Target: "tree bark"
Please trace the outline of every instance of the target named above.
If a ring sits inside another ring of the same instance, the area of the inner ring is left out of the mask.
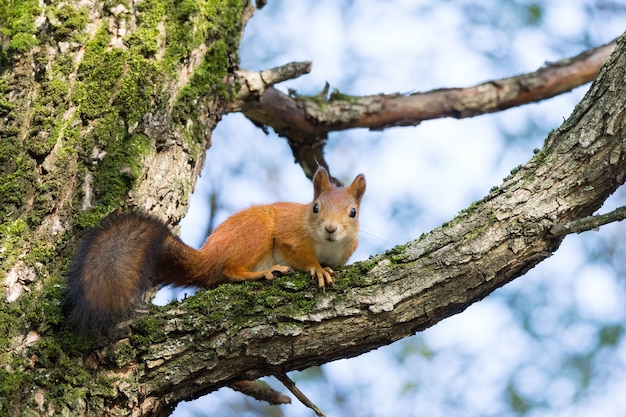
[[[32,6],[33,32],[12,33],[9,40],[4,39],[1,62],[12,67],[2,73],[0,186],[2,280],[5,288],[1,310],[0,411],[10,415],[164,415],[181,400],[193,398],[240,380],[300,369],[359,354],[410,335],[460,311],[525,272],[557,250],[562,238],[550,234],[551,227],[591,215],[624,180],[626,51],[623,39],[572,116],[548,137],[544,147],[497,188],[449,222],[417,240],[340,271],[334,288],[319,293],[306,275],[296,274],[265,282],[225,285],[164,307],[153,306],[138,319],[121,324],[116,336],[102,342],[81,337],[63,326],[63,276],[75,243],[82,232],[111,210],[136,206],[176,223],[185,208],[185,200],[200,169],[211,132],[233,95],[238,38],[250,11],[247,0],[203,7],[191,2],[146,2],[131,10],[119,5],[106,10],[82,6]]]

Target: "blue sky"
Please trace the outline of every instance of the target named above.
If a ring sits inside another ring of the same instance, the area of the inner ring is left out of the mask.
[[[522,394],[543,400],[544,406],[530,411],[531,416],[621,415],[626,406],[626,349],[617,349],[608,357],[612,369],[597,363],[605,383],[581,399],[576,397],[576,377],[562,372],[556,366],[573,352],[590,350],[596,324],[625,319],[623,278],[606,265],[586,262],[587,254],[596,241],[587,234],[567,238],[558,253],[522,278],[461,313],[412,338],[353,359],[334,362],[321,369],[327,381],[322,385],[301,377],[300,387],[329,415],[382,416],[443,415],[513,415],[503,396],[503,387],[511,385]],[[470,86],[487,80],[533,71],[547,62],[562,59],[617,37],[626,29],[626,14],[594,10],[592,2],[547,1],[538,23],[523,2],[473,1],[271,1],[249,21],[241,49],[241,67],[255,71],[299,60],[313,60],[312,74],[278,85],[284,92],[290,87],[305,95],[320,92],[326,83],[346,94],[367,94],[424,91],[436,88]],[[560,125],[588,89],[588,85],[553,99],[496,114],[461,120],[434,120],[414,127],[372,132],[362,129],[330,134],[326,155],[333,174],[348,181],[362,171],[369,185],[362,205],[360,247],[351,260],[358,260],[416,238],[447,220],[502,182],[511,169],[531,158],[534,148],[540,148],[548,132]],[[283,200],[309,202],[313,194],[310,183],[296,164],[285,141],[273,134],[268,137],[240,114],[226,115],[214,133],[213,142],[181,231],[184,241],[199,248],[209,216],[207,202],[211,191],[219,194],[218,222],[249,205]],[[223,389],[200,400],[177,407],[175,417],[203,411],[208,415],[228,415],[226,405],[244,402],[240,394]],[[309,416],[313,414],[295,401],[281,411],[288,416]],[[624,227],[615,224],[603,229],[603,239],[619,241]],[[518,305],[539,299],[524,315],[532,332],[522,325]],[[564,310],[585,319],[563,325]],[[618,192],[602,211],[608,211],[625,199]]]

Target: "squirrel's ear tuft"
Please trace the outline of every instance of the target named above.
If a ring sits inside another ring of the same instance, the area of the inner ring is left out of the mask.
[[[355,178],[349,188],[350,193],[352,194],[356,201],[360,204],[362,198],[365,192],[366,188],[366,182],[365,178],[363,174],[358,174]]]
[[[323,167],[319,167],[316,171],[313,178],[314,194],[314,200],[318,198],[320,194],[328,190],[334,188],[330,182],[329,174],[327,172]]]

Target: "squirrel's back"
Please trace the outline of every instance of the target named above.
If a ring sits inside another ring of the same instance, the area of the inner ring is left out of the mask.
[[[70,320],[74,327],[83,332],[100,333],[118,321],[128,316],[146,290],[153,286],[158,273],[156,269],[163,244],[171,234],[167,225],[153,217],[135,212],[110,215],[84,237],[79,246],[69,271],[67,300],[70,313]]]

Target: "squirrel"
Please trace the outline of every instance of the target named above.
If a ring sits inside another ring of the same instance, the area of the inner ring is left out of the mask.
[[[271,280],[276,276],[295,270],[309,272],[320,288],[333,285],[334,272],[331,267],[343,265],[356,249],[358,242],[358,215],[366,184],[363,174],[356,176],[351,185],[346,187],[333,186],[326,170],[319,167],[313,178],[314,200],[307,204],[284,202],[254,206],[234,214],[217,227],[198,251],[187,245],[161,220],[140,212],[131,212],[109,215],[82,239],[70,267],[67,278],[67,305],[71,322],[78,331],[84,333],[103,333],[116,323],[127,318],[140,301],[147,290],[159,284],[212,288],[220,284],[263,279]]]

